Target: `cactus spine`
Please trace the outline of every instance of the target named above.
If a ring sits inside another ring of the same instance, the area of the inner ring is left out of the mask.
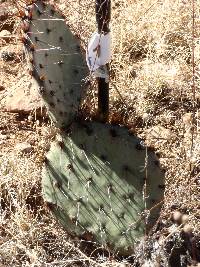
[[[134,248],[134,244],[150,230],[158,218],[164,193],[163,190],[164,178],[155,155],[141,144],[141,140],[135,136],[131,135],[125,127],[115,126],[95,122],[75,121],[79,105],[83,95],[82,81],[87,75],[84,61],[80,51],[78,43],[66,25],[62,15],[50,5],[46,5],[41,1],[35,1],[28,9],[28,14],[24,19],[26,38],[24,42],[32,65],[33,77],[39,85],[41,95],[48,107],[50,116],[59,127],[68,129],[57,136],[57,140],[52,145],[46,159],[42,177],[42,182],[44,198],[48,203],[55,215],[68,231],[84,238],[94,240],[124,254],[130,253]]]
[[[24,25],[25,37],[24,41],[25,47],[31,66],[31,70],[34,80],[38,83],[39,91],[43,98],[48,109],[51,118],[58,127],[66,127],[72,122],[76,115],[82,98],[84,93],[84,80],[87,75],[87,68],[78,40],[74,37],[60,12],[56,11],[54,7],[46,4],[41,1],[36,1],[30,6],[28,6],[27,15],[24,19]]]
[[[48,154],[45,168],[43,174],[43,186],[45,199],[54,206],[53,210],[66,229],[71,232],[75,232],[82,237],[87,233],[103,245],[109,244],[110,247],[124,254],[144,235],[145,230],[149,231],[158,218],[160,207],[157,207],[145,215],[145,209],[149,211],[153,207],[163,199],[163,174],[158,166],[158,162],[153,152],[148,152],[148,160],[145,167],[146,150],[141,144],[141,140],[132,135],[129,135],[128,130],[123,127],[115,126],[92,122],[87,122],[80,124],[74,124],[70,134],[63,134],[52,146]],[[146,194],[148,197],[144,199],[143,194],[146,171],[148,173]],[[145,225],[145,220],[149,221]]]

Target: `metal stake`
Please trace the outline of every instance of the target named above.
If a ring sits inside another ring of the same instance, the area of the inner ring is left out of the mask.
[[[98,111],[99,119],[104,122],[108,121],[109,113],[109,80],[105,78],[98,77],[97,79],[98,87]],[[109,26],[110,19],[111,15],[111,0],[96,0],[96,9],[95,7],[96,13],[96,18],[98,29],[98,33],[101,34],[106,34],[110,31]],[[109,66],[107,63],[106,65],[102,67],[108,75],[109,77]]]

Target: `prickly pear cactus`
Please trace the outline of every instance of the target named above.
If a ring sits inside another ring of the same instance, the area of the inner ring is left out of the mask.
[[[68,27],[65,23],[63,16],[52,6],[46,4],[42,1],[30,1],[33,3],[27,7],[27,11],[23,18],[23,27],[25,34],[23,41],[25,45],[25,49],[31,65],[33,78],[39,86],[39,90],[48,108],[49,115],[59,128],[67,128],[68,132],[60,134],[57,141],[53,143],[45,161],[42,184],[44,197],[55,215],[68,231],[88,240],[94,240],[123,254],[128,254],[134,248],[134,244],[150,230],[158,218],[163,197],[163,189],[164,179],[163,174],[159,167],[157,159],[153,153],[141,145],[141,140],[130,134],[126,128],[93,122],[74,122],[84,91],[84,80],[87,75],[87,68],[80,50],[80,46]]]
[[[28,6],[26,14],[23,18],[23,28],[25,33],[25,37],[23,40],[31,66],[31,72],[35,80],[39,86],[39,90],[48,108],[49,114],[58,127],[68,126],[73,120],[76,115],[82,97],[84,92],[84,80],[87,75],[87,68],[84,57],[81,52],[79,43],[66,24],[63,16],[53,6],[45,4],[43,1],[31,1],[34,3]]]
[[[49,203],[52,210],[57,217],[68,231],[84,238],[98,241],[98,242],[124,254],[129,253],[133,248],[135,243],[149,231],[158,219],[161,206],[159,204],[163,199],[163,187],[164,179],[163,174],[159,167],[158,161],[153,152],[149,151],[141,145],[141,140],[130,134],[126,128],[93,122],[85,122],[80,124],[73,124],[70,132],[58,137],[57,141],[53,143],[46,159],[45,167],[43,173],[43,191],[45,200]]]

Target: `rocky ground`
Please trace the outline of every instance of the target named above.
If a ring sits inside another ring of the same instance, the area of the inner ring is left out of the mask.
[[[57,131],[48,119],[42,102],[31,81],[21,43],[20,21],[16,4],[11,1],[0,1],[0,161],[0,266],[160,266],[196,266],[200,260],[200,245],[199,241],[200,225],[200,98],[198,68],[200,57],[198,40],[200,31],[198,21],[196,23],[194,45],[192,41],[192,7],[183,1],[166,1],[161,2],[146,1],[142,4],[137,1],[113,1],[112,31],[113,35],[113,58],[111,64],[111,103],[110,122],[124,124],[133,132],[142,138],[146,144],[153,147],[159,157],[166,178],[165,198],[159,225],[152,237],[142,242],[133,256],[126,260],[113,255],[93,253],[90,248],[83,248],[79,240],[70,238],[54,220],[43,202],[41,194],[41,170],[44,156]],[[95,26],[92,1],[83,1],[79,4],[72,0],[66,6],[63,1],[55,1],[67,17],[67,21],[74,32],[80,36],[84,47]],[[83,112],[92,117],[96,109],[96,93],[95,86],[90,89],[82,108]],[[193,45],[195,52],[195,87],[191,87],[192,77],[192,53]],[[196,12],[198,13],[199,1],[197,1]]]

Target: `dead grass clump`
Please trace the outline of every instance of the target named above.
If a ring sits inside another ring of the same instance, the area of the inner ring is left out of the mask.
[[[111,70],[110,93],[110,122],[127,125],[134,133],[143,138],[144,142],[155,149],[160,157],[160,161],[166,177],[165,196],[158,236],[153,236],[152,240],[164,239],[168,238],[170,244],[164,249],[159,250],[159,244],[146,242],[146,250],[143,242],[139,248],[137,256],[142,266],[155,266],[162,257],[163,266],[168,266],[169,255],[178,244],[182,244],[182,226],[174,226],[170,220],[171,212],[177,210],[188,216],[188,223],[192,228],[195,234],[199,234],[200,224],[200,207],[199,203],[200,177],[200,89],[200,52],[199,37],[200,29],[199,18],[200,2],[195,0],[195,28],[193,37],[192,30],[192,2],[188,1],[168,0],[160,1],[146,0],[148,1],[113,0],[111,29],[113,37],[113,56],[110,66]],[[0,142],[0,204],[0,262],[6,266],[119,266],[123,264],[99,256],[89,258],[79,250],[80,241],[70,240],[68,235],[59,227],[45,207],[41,195],[41,168],[43,159],[49,143],[56,133],[55,129],[44,124],[37,125],[22,118],[17,119],[10,115],[1,114],[1,120],[0,131],[10,137]],[[82,44],[85,49],[92,32],[96,30],[93,0],[76,1],[72,0],[67,1],[59,0],[54,1],[65,14],[67,22],[75,33],[81,38]],[[10,18],[1,24],[0,30],[10,30],[12,35],[8,44],[6,40],[1,39],[1,51],[15,51],[15,60],[8,62],[1,60],[1,85],[8,89],[16,83],[17,75],[23,69],[25,63],[19,38],[19,19]],[[97,94],[95,85],[91,82],[92,86],[85,101],[88,116],[95,115]],[[14,150],[16,142],[20,143],[25,141],[29,142],[33,148],[32,152],[27,154],[19,154]],[[193,88],[193,71],[192,58],[194,48],[195,79]],[[193,264],[189,255],[184,264]]]

